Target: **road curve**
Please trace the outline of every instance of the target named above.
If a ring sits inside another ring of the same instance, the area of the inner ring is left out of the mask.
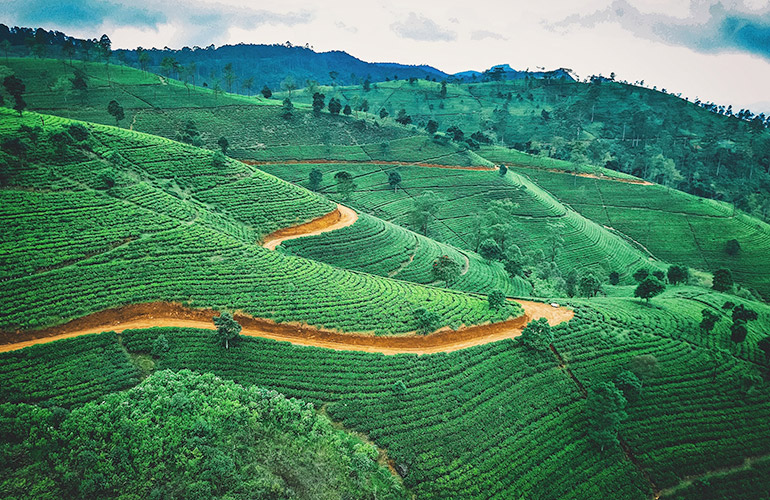
[[[301,346],[312,346],[337,350],[375,352],[391,355],[403,353],[424,354],[455,351],[520,335],[523,328],[530,320],[545,317],[552,326],[570,320],[574,315],[573,311],[564,307],[554,308],[547,304],[529,301],[516,301],[524,307],[524,315],[504,322],[466,327],[456,330],[445,328],[429,335],[408,334],[397,336],[379,336],[357,333],[341,333],[336,331],[320,329],[297,323],[279,323],[238,313],[234,317],[243,327],[241,335],[260,337],[287,342]],[[0,352],[7,352],[42,343],[106,331],[120,332],[124,330],[157,327],[177,327],[214,329],[212,318],[220,313],[209,309],[190,309],[174,303],[157,302],[131,305],[120,308],[101,311],[56,327],[30,332],[0,334]]]
[[[353,210],[340,204],[338,204],[336,209],[322,216],[312,220],[306,223],[278,230],[266,236],[262,239],[261,246],[269,250],[273,250],[284,241],[308,236],[312,236],[346,227],[355,223],[358,218],[358,214]]]

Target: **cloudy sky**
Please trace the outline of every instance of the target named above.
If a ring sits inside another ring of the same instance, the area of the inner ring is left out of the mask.
[[[318,51],[343,50],[366,61],[431,65],[449,73],[472,69],[481,70],[506,62],[516,69],[568,67],[581,77],[615,72],[618,78],[633,82],[638,80],[688,96],[770,113],[770,0],[550,0],[536,1],[504,0],[440,0],[369,2],[365,0],[336,0],[329,2],[301,0],[266,1],[206,0],[131,0],[0,0],[0,23],[59,30],[75,36],[93,38],[107,32],[116,48],[202,46],[235,43],[309,43]]]

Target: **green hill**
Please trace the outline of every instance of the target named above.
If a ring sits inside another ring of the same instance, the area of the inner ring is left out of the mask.
[[[717,114],[670,94],[632,85],[614,82],[586,83],[530,78],[521,80],[479,83],[449,84],[443,97],[440,84],[421,80],[380,82],[366,90],[361,86],[319,88],[327,99],[338,98],[343,104],[366,99],[371,110],[385,109],[393,118],[402,108],[421,129],[431,120],[436,120],[440,133],[455,126],[464,133],[464,140],[479,132],[480,142],[490,140],[497,144],[576,163],[597,165],[675,187],[694,194],[736,203],[739,208],[765,219],[770,215],[770,132],[759,117],[750,122],[736,117]],[[300,95],[303,102],[310,102],[311,96]]]
[[[61,118],[25,113],[24,117],[2,110],[0,130],[5,177],[2,190],[3,258],[0,273],[11,293],[3,294],[1,330],[49,326],[100,310],[137,302],[176,301],[199,307],[234,309],[279,321],[299,321],[340,330],[396,333],[414,330],[417,324],[413,311],[427,306],[441,316],[441,323],[455,326],[498,320],[518,313],[512,305],[492,312],[484,300],[459,293],[354,273],[263,249],[256,244],[259,236],[331,212],[334,205],[324,198],[240,163],[201,149],[123,129],[93,125],[85,127]],[[295,298],[290,303],[280,299],[288,292]]]

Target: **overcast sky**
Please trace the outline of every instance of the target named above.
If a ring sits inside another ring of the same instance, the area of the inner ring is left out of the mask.
[[[316,51],[343,50],[365,61],[431,65],[448,73],[472,69],[481,71],[506,62],[516,69],[569,67],[582,78],[594,74],[615,72],[618,78],[633,82],[638,80],[691,97],[770,113],[770,0],[616,0],[470,1],[438,0],[371,2],[360,0],[309,1],[305,0],[261,1],[155,0],[0,0],[0,20],[3,24],[56,29],[75,36],[93,38],[107,32],[115,48],[200,46],[245,43],[309,43]]]

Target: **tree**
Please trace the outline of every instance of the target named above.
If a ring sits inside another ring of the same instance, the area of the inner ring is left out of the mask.
[[[689,273],[688,267],[684,266],[673,265],[669,267],[667,273],[668,282],[672,284],[685,283],[688,281]]]
[[[344,108],[343,109],[343,114],[347,115],[345,116],[349,116],[352,114],[352,110],[349,104],[346,104]]]
[[[222,153],[225,155],[227,154],[227,150],[229,146],[229,142],[227,138],[223,136],[218,139],[217,143],[221,149]]]
[[[391,171],[388,175],[388,183],[390,187],[394,189],[394,193],[397,192],[397,188],[400,183],[401,183],[402,179],[400,173],[397,171]]]
[[[270,88],[266,85],[264,85],[261,91],[261,94],[267,99],[271,98],[272,96],[272,92]]]
[[[718,314],[707,308],[701,310],[702,318],[700,324],[700,328],[707,333],[712,331],[716,323],[719,321],[720,317]]]
[[[618,272],[616,271],[612,271],[609,275],[609,283],[612,285],[618,285],[620,280],[620,276]]]
[[[342,108],[340,101],[336,98],[332,98],[329,103],[328,107],[331,114],[335,114],[335,115],[339,114]]]
[[[385,108],[381,108],[380,112],[379,110],[379,115],[381,119],[382,119],[386,118],[389,114],[387,110]]]
[[[232,83],[236,80],[236,76],[234,72],[232,63],[227,63],[224,68],[223,74],[224,78],[227,83],[228,87],[228,92],[232,92]]]
[[[764,352],[766,359],[770,360],[770,336],[769,336],[760,340],[757,344],[758,348]]]
[[[447,129],[447,133],[451,136],[452,140],[459,142],[463,141],[464,139],[464,133],[460,128],[455,125],[453,125]]]
[[[731,340],[734,342],[739,343],[744,341],[746,337],[748,332],[746,323],[742,322],[734,322],[731,326]]]
[[[437,313],[421,308],[414,311],[414,315],[417,325],[417,333],[424,334],[422,335],[428,334],[434,331],[440,326],[441,318]]]
[[[169,346],[167,338],[162,334],[160,334],[153,343],[153,348],[152,346],[151,354],[156,357],[162,357],[169,350]]]
[[[503,252],[498,244],[493,238],[487,238],[482,241],[479,247],[479,253],[481,256],[489,261],[494,260],[499,260],[503,257]]]
[[[640,268],[633,274],[633,278],[638,282],[642,281],[649,276],[650,273],[648,269],[644,268]]]
[[[149,66],[151,61],[150,56],[144,49],[139,53],[139,48],[137,49],[138,55],[138,60],[140,67],[142,71],[147,72]]]
[[[350,173],[346,171],[340,171],[335,174],[334,178],[337,183],[337,190],[338,192],[344,200],[349,200],[350,197],[356,186]]]
[[[501,164],[498,171],[500,176],[503,177],[507,174],[508,169],[506,165],[502,164]]]
[[[247,94],[249,97],[254,84],[254,77],[250,77],[243,80],[241,85],[242,87],[243,88],[247,90]]]
[[[746,307],[742,304],[740,304],[732,310],[732,318],[734,322],[746,322],[756,320],[758,316],[757,312]]]
[[[725,251],[728,255],[732,256],[736,256],[740,251],[741,247],[737,239],[732,239],[727,241],[725,247]]]
[[[618,432],[619,426],[627,417],[625,410],[627,401],[620,390],[611,382],[601,382],[589,387],[586,403],[586,409],[589,423],[588,436],[601,451],[609,447],[619,445]]]
[[[216,151],[212,157],[212,161],[211,163],[212,167],[216,170],[220,170],[224,168],[226,164],[226,160],[225,156],[222,151]]]
[[[426,127],[426,131],[431,135],[436,133],[438,129],[438,125],[439,126],[437,121],[431,119],[427,122]]]
[[[14,108],[19,114],[20,117],[23,111],[26,107],[26,102],[24,101],[22,96],[26,89],[25,84],[19,78],[14,75],[9,75],[4,78],[3,85],[8,93],[13,97],[15,101]]]
[[[616,387],[622,391],[624,396],[628,402],[636,401],[641,393],[642,383],[638,377],[632,372],[628,370],[624,370],[619,373],[614,382]]]
[[[413,206],[408,215],[408,220],[410,226],[418,229],[422,234],[427,235],[429,221],[436,216],[440,209],[440,204],[445,200],[431,191],[427,191],[421,195],[413,198]]]
[[[309,189],[313,191],[318,191],[319,188],[322,181],[323,175],[322,171],[314,167],[309,174]]]
[[[69,133],[63,130],[58,132],[51,135],[49,139],[51,143],[54,147],[57,155],[61,156],[64,155],[68,147],[73,144],[73,140]]]
[[[553,334],[550,326],[546,318],[540,318],[535,320],[530,321],[523,330],[519,338],[522,343],[527,347],[539,351],[547,351],[550,347],[553,341]]]
[[[603,290],[602,289],[601,282],[591,273],[586,274],[580,277],[580,278],[578,287],[581,295],[587,297],[593,297]]]
[[[326,95],[317,92],[313,94],[312,100],[313,98],[312,107],[315,114],[319,114],[325,106],[324,100]]]
[[[124,118],[124,110],[122,106],[115,100],[111,100],[108,105],[107,109],[108,113],[114,117],[116,121],[116,126],[119,126],[119,122]]]
[[[488,296],[488,305],[491,310],[496,310],[504,306],[506,302],[506,298],[503,292],[499,290],[493,290]]]
[[[294,107],[290,99],[288,97],[283,100],[282,109],[282,117],[287,120],[292,118],[293,114]]]
[[[435,280],[439,281],[443,281],[448,284],[454,283],[461,274],[461,265],[446,255],[442,255],[433,262],[432,269],[432,275]]]
[[[288,74],[280,84],[282,90],[289,92],[289,99],[291,96],[291,92],[297,88],[297,86],[293,76]]]
[[[635,291],[633,296],[645,299],[649,304],[649,300],[653,297],[658,295],[665,290],[665,284],[655,276],[649,276],[639,283]]]
[[[371,87],[371,83],[369,78],[367,77],[363,83],[363,90],[366,92],[370,91]]]
[[[8,63],[8,53],[11,47],[11,43],[6,39],[5,39],[0,42],[0,49],[1,51],[2,49],[5,54],[6,62],[7,65]]]
[[[396,121],[401,124],[405,126],[411,123],[412,121],[412,117],[406,114],[406,110],[403,108],[398,112],[397,116]]]
[[[442,81],[441,84],[441,88],[439,94],[442,99],[447,97],[447,85],[446,81]]]
[[[731,270],[724,268],[715,271],[713,278],[712,288],[717,291],[724,292],[731,290],[734,284],[732,275]]]
[[[565,290],[569,297],[573,297],[577,295],[579,291],[578,286],[580,279],[580,277],[576,269],[572,268],[567,275],[565,279]]]
[[[656,357],[649,354],[642,355],[638,355],[633,357],[629,363],[629,370],[633,372],[642,382],[648,378],[658,376],[660,373],[660,369]]]
[[[214,323],[217,328],[216,333],[217,340],[223,341],[226,348],[229,349],[229,341],[235,341],[242,329],[241,325],[234,319],[231,313],[227,312],[223,312],[217,317],[213,318]]]

